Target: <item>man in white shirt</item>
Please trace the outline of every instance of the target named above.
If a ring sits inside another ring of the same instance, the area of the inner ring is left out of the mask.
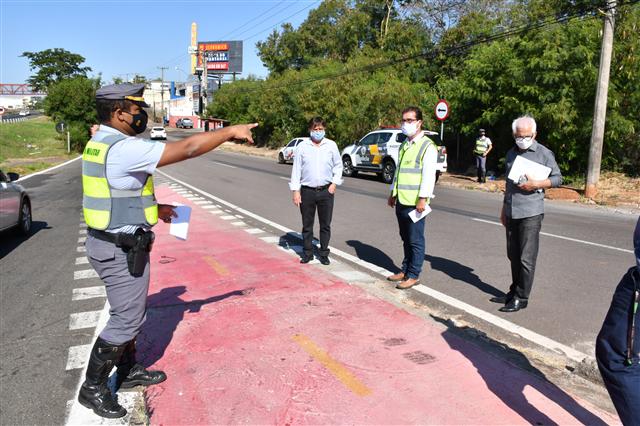
[[[313,259],[313,230],[316,208],[320,225],[320,241],[319,260],[324,265],[330,264],[329,257],[329,243],[331,232],[331,223],[336,187],[342,183],[342,171],[343,167],[338,148],[335,141],[325,138],[326,122],[320,117],[313,117],[309,123],[310,140],[306,140],[300,143],[296,149],[289,186],[293,193],[293,203],[300,208],[303,225],[302,233],[304,250],[300,263],[306,264]]]
[[[433,196],[437,162],[437,147],[422,131],[423,118],[421,110],[416,107],[407,107],[402,114],[402,131],[408,138],[399,149],[399,162],[391,189],[391,194],[388,199],[388,205],[395,208],[403,245],[404,256],[401,271],[388,277],[389,281],[398,282],[396,288],[405,290],[419,284],[419,278],[424,260],[426,246],[424,233],[425,229],[425,217],[415,223],[409,215],[414,209],[419,213],[424,212]]]

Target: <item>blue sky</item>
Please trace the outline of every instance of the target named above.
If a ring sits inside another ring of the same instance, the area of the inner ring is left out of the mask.
[[[62,48],[85,57],[85,65],[93,68],[92,76],[101,73],[103,80],[109,81],[115,76],[138,73],[152,79],[160,76],[159,66],[167,67],[164,80],[185,81],[186,75],[176,67],[188,72],[191,63],[187,51],[190,40],[191,22],[198,23],[198,41],[244,40],[243,77],[252,74],[264,77],[267,72],[257,55],[255,43],[265,39],[274,28],[279,29],[282,21],[298,26],[320,2],[311,0],[145,0],[0,0],[0,83],[23,83],[31,74],[27,59],[19,56],[25,51],[35,52],[51,48]]]

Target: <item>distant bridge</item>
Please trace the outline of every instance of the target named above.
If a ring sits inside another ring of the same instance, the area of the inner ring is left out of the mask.
[[[23,95],[30,96],[39,95],[43,96],[47,93],[34,91],[28,84],[14,84],[0,83],[0,95]]]

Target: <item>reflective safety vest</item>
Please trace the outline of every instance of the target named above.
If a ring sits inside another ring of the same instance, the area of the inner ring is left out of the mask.
[[[431,145],[435,146],[434,142],[425,135],[421,139],[412,144],[408,144],[408,140],[404,142],[400,149],[399,156],[399,162],[395,177],[392,195],[396,197],[398,202],[402,205],[409,206],[417,204],[419,197],[419,191],[422,180],[422,175],[423,161],[427,148]],[[428,204],[431,199],[427,199]]]
[[[139,189],[127,190],[115,189],[108,183],[106,169],[108,151],[117,143],[128,137],[121,134],[111,134],[102,138],[91,139],[85,147],[82,158],[83,208],[85,222],[89,227],[97,230],[116,229],[128,225],[143,225],[154,226],[158,220],[158,207],[154,192],[153,177],[149,174],[144,184]]]
[[[486,137],[484,138],[480,138],[476,140],[475,145],[474,153],[480,155],[484,154],[488,149],[489,147],[489,142],[487,138]]]

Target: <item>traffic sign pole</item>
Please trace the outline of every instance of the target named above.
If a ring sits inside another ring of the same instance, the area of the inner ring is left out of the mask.
[[[443,98],[435,105],[435,113],[436,119],[441,122],[440,138],[442,144],[443,142],[444,126],[444,122],[449,115],[450,108],[448,103]]]

